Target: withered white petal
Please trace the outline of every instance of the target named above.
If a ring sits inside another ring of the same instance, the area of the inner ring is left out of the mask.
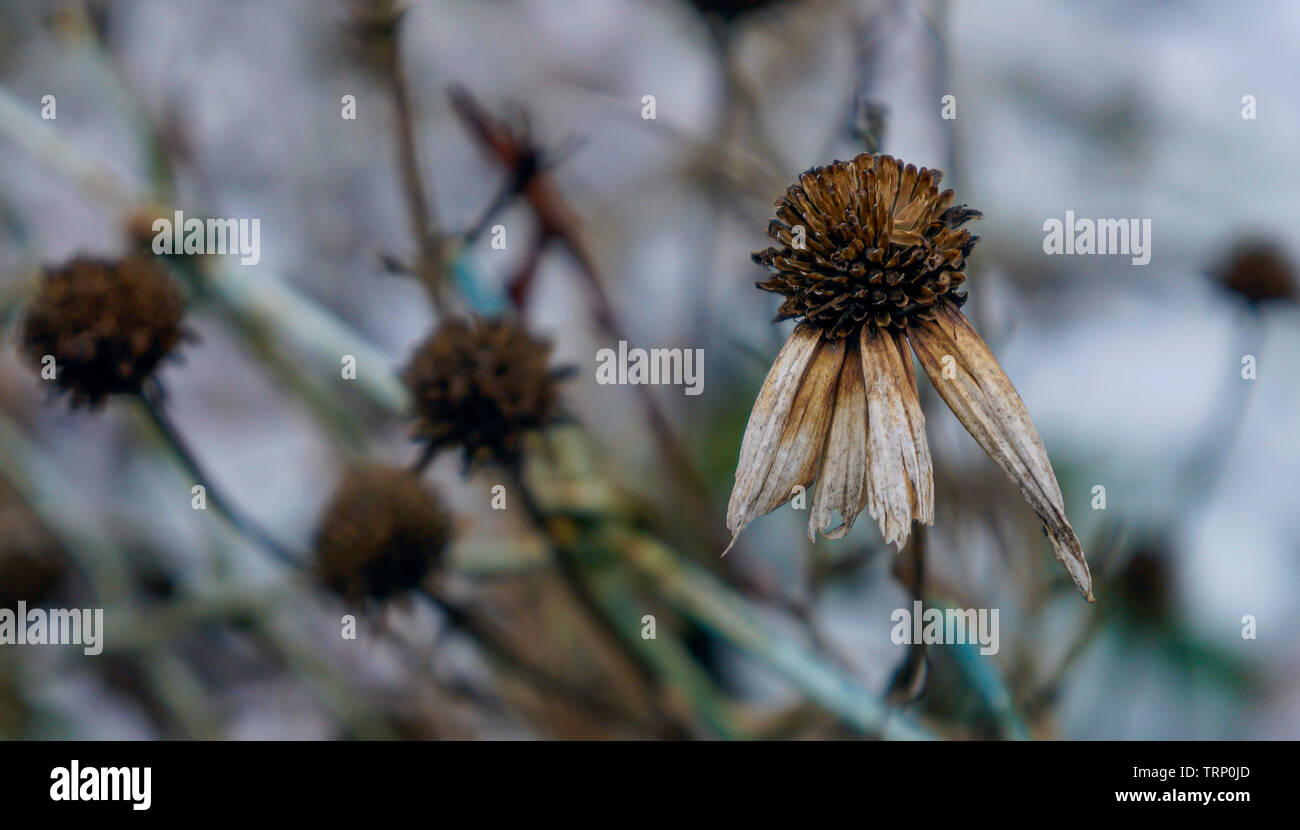
[[[1043,443],[1017,391],[986,344],[959,310],[943,302],[935,304],[936,321],[916,321],[909,330],[908,338],[937,391],[979,444],[1015,482],[1028,502],[1043,521],[1055,553],[1087,600],[1093,601],[1091,577],[1080,541],[1065,516],[1063,497]],[[950,356],[950,370],[945,378],[944,358]]]
[[[933,524],[933,483],[932,466],[911,358],[899,334],[891,332],[875,332],[864,326],[860,336],[860,350],[867,404],[867,438],[869,446],[868,505],[870,515],[878,521],[886,542],[895,542],[900,551],[908,539],[912,520]]]
[[[836,387],[846,351],[845,342],[841,340],[824,340],[818,345],[791,409],[791,413],[754,506],[757,516],[765,515],[791,499],[795,486],[810,487],[815,477],[831,421]]]
[[[791,497],[794,484],[809,485],[815,474],[817,456],[829,422],[830,396],[833,391],[834,373],[827,377],[827,361],[842,362],[843,350],[828,352],[820,357],[821,334],[814,326],[800,325],[794,330],[774,362],[754,405],[743,438],[727,515],[727,525],[734,539],[752,520],[769,512]],[[795,479],[786,486],[786,479]]]
[[[832,419],[823,454],[808,531],[810,539],[815,540],[817,531],[832,539],[844,537],[867,502],[866,482],[868,459],[866,435],[867,407],[862,371],[857,342],[850,339],[836,391]],[[836,510],[841,514],[842,524],[830,530]]]

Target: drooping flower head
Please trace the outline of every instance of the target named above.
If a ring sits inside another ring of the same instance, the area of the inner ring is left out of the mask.
[[[177,287],[155,258],[148,254],[135,254],[121,260],[78,258],[59,268],[47,269],[36,295],[26,313],[21,334],[21,350],[38,373],[45,368],[47,355],[54,357],[54,382],[60,391],[69,393],[71,407],[100,407],[109,395],[138,392],[157,367],[188,335],[182,324],[185,303]]]
[[[348,600],[382,600],[415,587],[437,565],[452,536],[452,521],[436,496],[413,474],[400,468],[373,465],[353,468],[346,473],[321,516],[316,533],[317,574],[328,588]]]
[[[901,163],[890,156],[862,154],[852,160],[806,171],[778,201],[768,234],[780,245],[753,254],[771,273],[757,287],[785,296],[776,318],[800,321],[771,368],[757,399],[743,438],[728,514],[728,528],[737,536],[750,522],[789,501],[798,488],[816,484],[808,535],[843,536],[864,508],[876,519],[887,542],[905,545],[913,520],[929,525],[934,519],[932,467],[909,343],[942,398],[981,445],[1015,482],[1043,522],[1055,553],[1086,598],[1091,599],[1091,579],[1079,540],[1064,515],[1063,497],[1043,444],[1020,398],[994,356],[960,311],[966,297],[965,261],[979,239],[961,226],[982,214],[955,202],[953,191],[937,189],[942,173]],[[832,528],[837,511],[843,523]]]
[[[402,377],[413,397],[416,420],[412,435],[437,447],[462,447],[467,462],[493,461],[509,465],[519,458],[526,434],[555,420],[561,412],[557,379],[561,373],[549,367],[551,343],[535,337],[523,327],[506,318],[486,319],[448,319],[416,350]]]

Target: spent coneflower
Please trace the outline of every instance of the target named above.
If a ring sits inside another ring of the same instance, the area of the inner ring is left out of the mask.
[[[71,407],[99,408],[110,394],[138,393],[157,367],[189,334],[182,325],[184,302],[181,293],[164,269],[151,254],[134,254],[118,261],[79,257],[62,266],[45,271],[36,295],[27,310],[21,332],[21,350],[39,374],[47,368],[47,357],[54,357],[54,382],[58,391],[68,393]]]
[[[530,334],[524,327],[506,318],[452,318],[441,325],[415,352],[401,377],[413,397],[415,420],[412,436],[434,449],[462,447],[466,464],[490,461],[510,465],[520,458],[526,433],[543,427],[561,416],[557,382],[566,372],[549,368],[551,344]]]
[[[808,488],[817,479],[808,535],[844,536],[865,507],[887,540],[903,548],[913,522],[934,523],[932,468],[909,344],[942,398],[979,443],[1016,484],[1042,521],[1055,553],[1085,597],[1092,601],[1091,579],[1081,545],[1065,515],[1061,491],[1039,435],[1010,379],[960,310],[966,299],[964,265],[978,238],[961,226],[982,213],[954,203],[954,191],[937,189],[942,173],[901,163],[890,156],[866,155],[806,171],[779,200],[767,233],[780,244],[753,255],[773,272],[757,287],[784,295],[777,318],[800,320],[764,380],[744,435],[726,522],[735,538],[750,522],[791,500],[797,486]],[[837,510],[843,522],[832,529]]]
[[[1249,306],[1256,308],[1270,302],[1295,302],[1297,298],[1293,267],[1284,251],[1274,243],[1261,239],[1247,239],[1236,244],[1217,272],[1222,286],[1230,292],[1244,299]]]
[[[435,494],[406,469],[377,465],[353,467],[345,475],[318,522],[315,541],[317,575],[327,587],[351,602],[366,599],[381,600],[417,587],[440,560],[452,536],[452,521]]]

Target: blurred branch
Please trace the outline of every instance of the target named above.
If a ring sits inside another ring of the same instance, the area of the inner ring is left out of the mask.
[[[143,189],[127,181],[124,176],[61,137],[53,127],[30,113],[6,90],[0,89],[0,135],[8,138],[20,148],[47,167],[60,173],[87,194],[99,201],[103,207],[124,222],[131,215],[133,208],[146,202],[147,194]]]
[[[581,563],[585,574],[599,573],[606,568],[618,568],[619,578],[607,580],[625,593],[627,566],[645,578],[658,594],[701,626],[753,656],[830,711],[865,733],[892,739],[925,738],[930,734],[903,715],[891,710],[843,670],[822,658],[808,647],[760,621],[750,602],[699,566],[684,560],[666,545],[628,526],[605,506],[594,506],[578,500],[586,490],[565,486],[569,472],[537,462],[531,469],[537,502],[529,509],[536,511],[539,528],[556,528],[565,519],[566,532],[577,537],[571,544],[582,553]],[[585,477],[593,476],[586,466],[581,445],[571,447],[565,461]],[[654,654],[657,640],[643,640],[633,627],[629,644]],[[611,603],[612,620],[626,619],[628,612]]]
[[[540,236],[539,247],[551,241],[562,247],[578,267],[588,291],[589,303],[597,328],[612,340],[630,341],[628,334],[606,291],[606,283],[580,233],[578,220],[539,161],[543,156],[526,133],[516,134],[507,123],[494,117],[464,88],[454,87],[449,91],[454,109],[470,133],[512,175],[515,191],[522,196],[535,218]],[[683,490],[679,501],[690,513],[704,541],[704,548],[720,554],[730,541],[709,489],[695,468],[650,385],[633,385],[651,433],[670,471]],[[705,557],[711,568],[724,567],[716,557]],[[524,298],[516,297],[517,304],[524,306]]]
[[[64,44],[81,48],[93,66],[93,70],[85,74],[86,82],[93,86],[97,95],[111,102],[113,109],[123,118],[140,148],[148,168],[154,197],[161,198],[172,188],[172,171],[164,145],[164,139],[154,127],[148,115],[125,83],[119,64],[103,40],[91,17],[83,0],[76,0],[61,7],[57,13],[58,24],[54,32]]]
[[[282,563],[294,567],[300,567],[303,561],[299,555],[295,554],[225,497],[221,488],[217,487],[201,465],[188,443],[165,411],[158,396],[146,393],[137,396],[140,409],[166,445],[175,455],[181,465],[197,484],[203,486],[206,500],[210,500],[219,513],[242,534],[271,554]]]
[[[922,600],[925,586],[928,533],[926,525],[918,524],[914,529],[912,537],[904,549],[894,560],[894,575],[908,592],[910,601],[914,602]],[[908,656],[892,677],[889,698],[901,704],[909,702],[919,697],[923,690],[926,677],[927,646],[922,638],[909,645]]]
[[[200,678],[184,659],[166,646],[153,650],[146,656],[140,656],[133,661],[172,718],[185,729],[184,737],[191,739],[212,739],[220,737],[218,711]]]
[[[200,257],[194,266],[203,277],[200,287],[210,292],[226,315],[236,322],[236,329],[261,355],[270,352],[266,344],[300,347],[324,377],[338,378],[341,356],[348,353],[356,357],[359,369],[356,379],[348,382],[369,398],[392,413],[405,411],[405,390],[391,369],[394,363],[327,310],[289,286],[268,269],[248,269],[216,257]],[[171,216],[174,208],[150,203],[143,190],[60,136],[57,131],[28,111],[5,90],[0,89],[0,137],[7,137],[38,160],[85,190],[124,225],[141,216]],[[335,426],[338,414],[323,412],[317,395],[308,401],[320,421]],[[281,377],[301,374],[303,366],[287,362]],[[301,391],[301,386],[290,384],[289,388]]]
[[[948,649],[970,684],[971,689],[980,697],[996,721],[1002,738],[1013,740],[1026,740],[1030,738],[1030,733],[1005,683],[992,659],[981,654],[977,644],[949,644]],[[935,608],[944,608],[940,605],[930,605]]]
[[[771,668],[797,688],[862,731],[888,739],[904,740],[925,739],[933,736],[904,715],[891,711],[870,692],[845,673],[811,653],[806,647],[758,621],[745,602],[717,579],[693,565],[681,561],[655,540],[622,528],[608,528],[603,539],[604,547],[622,552],[629,563],[654,581],[659,590],[685,613]]]
[[[589,714],[614,723],[628,723],[648,735],[654,735],[659,731],[656,725],[642,722],[638,716],[589,693],[529,662],[518,655],[506,635],[478,615],[431,587],[422,592],[442,614],[451,626],[465,635],[504,669],[526,681],[538,691],[555,696],[571,706],[575,706]]]
[[[393,99],[401,174],[401,188],[404,193],[417,249],[417,256],[413,270],[427,292],[435,312],[441,312],[446,306],[445,292],[446,272],[443,245],[436,226],[435,208],[425,185],[425,172],[420,162],[413,105],[407,78],[402,65],[402,54],[399,27],[404,14],[396,12],[386,36],[384,70]]]
[[[758,622],[745,600],[698,568],[681,563],[675,554],[655,540],[605,523],[592,541],[649,577],[657,590],[698,622],[766,663],[812,698],[864,731],[886,737],[917,738],[929,735],[905,717],[891,712],[849,676],[820,660],[803,645]],[[390,363],[344,324],[264,270],[255,274],[218,260],[207,273],[207,286],[219,302],[274,342],[291,341],[303,348],[317,370],[337,377],[340,354],[353,353],[362,369],[352,385],[387,412],[404,413],[407,396]],[[0,136],[6,136],[89,191],[125,219],[145,207],[144,195],[67,143],[0,89]],[[664,650],[662,642],[641,640],[638,634],[631,643],[653,667],[653,672],[673,672],[708,721],[724,729],[725,707],[713,697],[710,685],[684,652]],[[636,606],[617,579],[592,582],[602,613],[614,621],[624,639],[630,635],[625,612]],[[579,259],[596,296],[595,312],[611,336],[622,335],[593,264],[576,238],[567,246]],[[307,655],[297,654],[294,660],[317,676],[322,669]],[[75,541],[103,545],[104,534],[86,534]],[[657,435],[659,441],[676,443],[670,432]],[[347,706],[336,694],[327,694],[335,706]],[[687,465],[678,474],[694,476]]]
[[[622,586],[616,584],[608,585],[609,590],[598,596],[588,582],[589,563],[582,562],[572,542],[576,540],[576,534],[562,531],[554,525],[549,514],[542,508],[520,470],[516,468],[509,471],[515,492],[523,504],[532,523],[548,540],[557,570],[576,603],[585,613],[615,652],[623,656],[645,689],[658,718],[667,725],[675,720],[659,706],[660,681],[655,666],[638,644],[639,632],[625,628],[614,622],[621,615],[610,604],[623,605]],[[678,724],[678,737],[683,737],[684,724]]]
[[[120,564],[129,561],[126,553],[108,531],[97,508],[83,499],[74,484],[42,450],[30,441],[16,423],[0,413],[0,457],[5,477],[42,522],[56,537],[80,570],[86,575],[98,602],[114,602],[127,595],[128,583]]]

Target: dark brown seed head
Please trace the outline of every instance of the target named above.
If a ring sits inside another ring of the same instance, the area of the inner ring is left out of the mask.
[[[1297,295],[1292,266],[1284,252],[1272,243],[1260,240],[1247,240],[1235,246],[1220,269],[1219,275],[1223,286],[1253,305],[1271,301],[1295,301]]]
[[[525,434],[554,420],[559,412],[557,375],[548,368],[552,344],[533,337],[526,329],[507,319],[454,319],[444,322],[429,339],[418,347],[402,377],[413,397],[416,419],[413,436],[437,448],[462,446],[467,463],[486,461],[512,463],[520,457]]]
[[[147,254],[134,254],[119,261],[79,258],[57,269],[47,269],[37,293],[26,314],[21,334],[21,350],[38,373],[44,368],[46,355],[55,358],[55,383],[60,391],[69,393],[72,406],[100,407],[108,395],[137,392],[159,364],[187,335],[181,324],[185,305],[179,290],[155,258]]]
[[[692,4],[702,15],[715,17],[727,21],[732,21],[753,12],[761,10],[779,3],[790,2],[790,0],[691,0]]]
[[[780,244],[755,253],[752,258],[774,272],[757,287],[786,296],[776,319],[800,318],[819,326],[828,337],[842,338],[864,325],[901,330],[916,319],[933,319],[932,305],[944,298],[959,307],[966,301],[964,263],[979,238],[960,226],[983,214],[964,205],[953,206],[954,191],[939,191],[940,171],[906,165],[889,156],[861,154],[852,160],[807,170],[776,203],[776,218],[769,223],[768,234]]]
[[[452,521],[434,494],[410,472],[399,468],[374,465],[349,469],[320,519],[316,535],[317,571],[324,584],[347,600],[384,599],[417,586],[440,560],[451,538]]]

